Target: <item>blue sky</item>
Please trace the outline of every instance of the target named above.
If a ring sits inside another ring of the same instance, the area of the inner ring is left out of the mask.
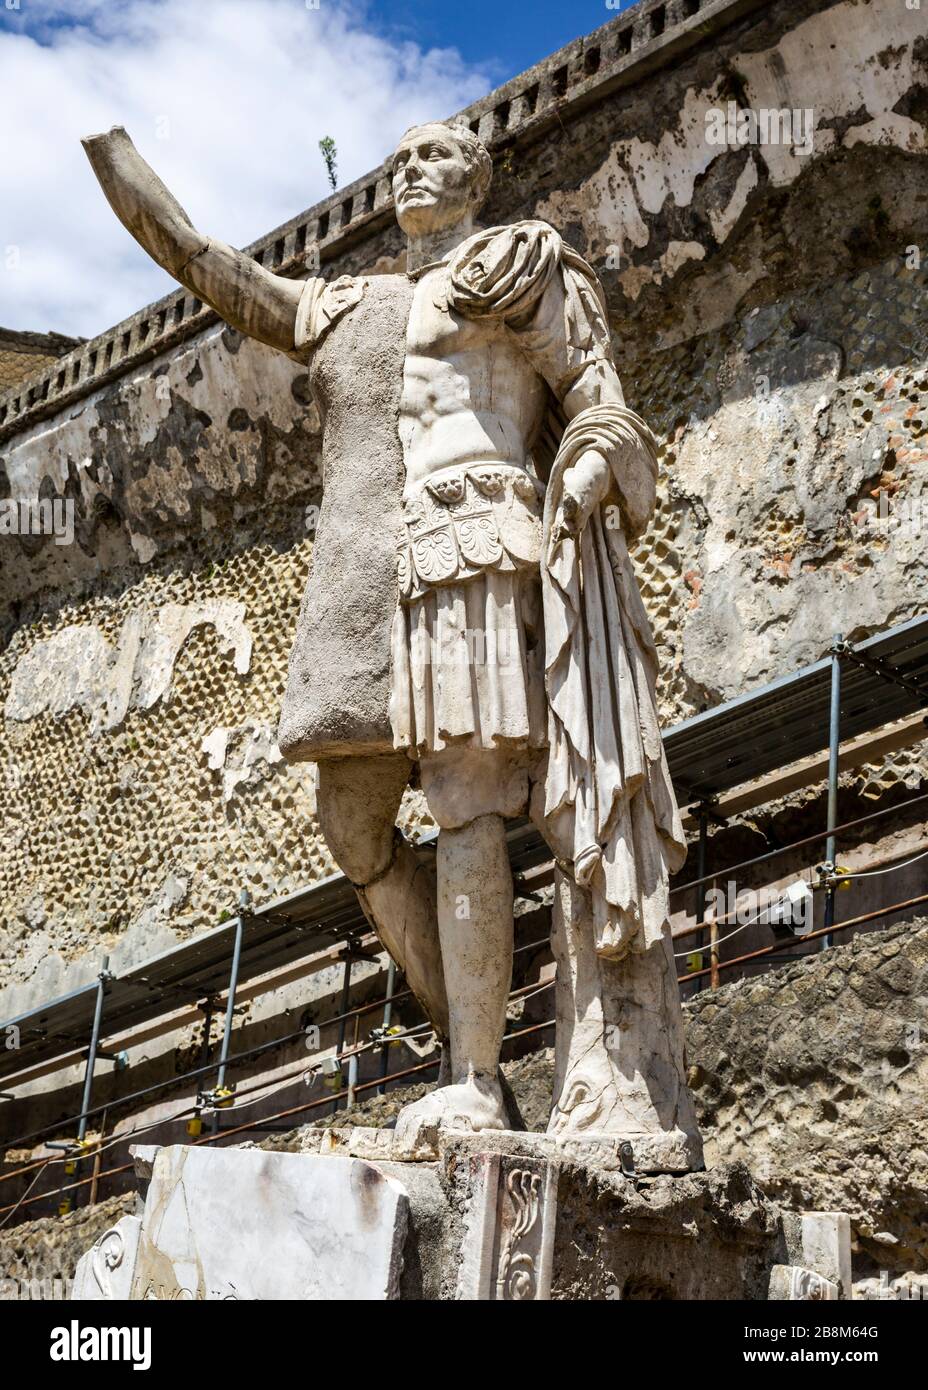
[[[79,138],[121,123],[200,229],[241,247],[323,198],[329,190],[317,142],[328,134],[337,142],[340,187],[380,165],[404,130],[420,120],[447,117],[572,40],[616,16],[603,0],[446,0],[321,0],[314,10],[303,0],[18,0],[19,9],[0,4],[0,326],[94,336],[170,290],[172,284],[118,224],[95,183]]]
[[[605,0],[515,0],[373,0],[368,8],[372,22],[390,32],[428,45],[456,47],[467,63],[490,65],[498,71],[497,86],[555,51],[582,34],[588,34],[616,16],[614,10],[607,9]],[[623,0],[621,8],[628,8],[630,0]]]
[[[425,48],[455,48],[467,64],[479,65],[492,73],[498,85],[583,34],[589,33],[614,17],[618,10],[628,8],[634,0],[616,0],[612,8],[603,0],[319,0],[319,6],[363,14],[367,28],[393,40],[414,42]],[[48,44],[63,30],[81,25],[97,8],[101,0],[12,0],[19,8],[5,9],[8,0],[0,0],[0,21],[10,30],[28,34]],[[129,8],[133,0],[105,0],[111,12]],[[305,5],[306,0],[291,0],[295,6]]]

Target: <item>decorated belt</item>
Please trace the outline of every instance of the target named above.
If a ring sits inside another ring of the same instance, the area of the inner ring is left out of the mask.
[[[502,464],[485,464],[444,469],[425,480],[404,503],[405,534],[398,551],[398,571],[401,597],[409,601],[434,587],[465,579],[486,570],[513,571],[540,563],[544,487],[523,468]]]

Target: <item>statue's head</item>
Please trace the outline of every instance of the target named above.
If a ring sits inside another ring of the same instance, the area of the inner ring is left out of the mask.
[[[467,127],[437,122],[411,128],[401,139],[394,155],[392,180],[397,220],[408,236],[422,236],[454,226],[468,214],[476,212],[486,198],[492,175],[492,162],[486,147]]]

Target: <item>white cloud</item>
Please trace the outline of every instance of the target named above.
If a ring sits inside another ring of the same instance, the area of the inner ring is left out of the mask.
[[[453,49],[424,51],[414,44],[394,42],[365,28],[363,7],[327,0],[314,10],[303,0],[21,0],[18,13],[0,4],[0,325],[93,336],[171,289],[173,284],[136,246],[107,206],[80,145],[80,137],[121,123],[199,227],[235,245],[247,244],[329,193],[318,140],[328,134],[337,141],[339,184],[346,184],[381,163],[402,131],[419,120],[452,114],[489,89],[487,73],[467,67]]]

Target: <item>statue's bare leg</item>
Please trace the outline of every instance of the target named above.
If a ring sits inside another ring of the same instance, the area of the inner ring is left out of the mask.
[[[448,1007],[437,918],[435,875],[423,864],[395,825],[396,815],[413,766],[404,754],[323,761],[319,763],[318,811],[322,832],[337,864],[354,886],[365,912],[383,944],[402,971],[443,1044],[448,1036]]]
[[[403,1110],[396,1126],[400,1134],[420,1123],[439,1123],[446,1127],[478,1130],[511,1128],[498,1070],[512,970],[513,928],[513,890],[503,818],[518,815],[525,805],[526,771],[504,753],[450,749],[422,761],[422,782],[431,812],[440,825],[437,868],[439,928],[450,1012],[451,1080]]]

